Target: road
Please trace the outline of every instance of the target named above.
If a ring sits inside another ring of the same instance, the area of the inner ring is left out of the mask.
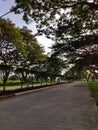
[[[61,85],[57,87],[40,91],[33,92],[31,93],[18,96],[2,100],[0,100],[0,130],[98,130],[98,111],[95,103],[92,97],[91,98],[91,93],[86,83],[77,82],[73,82],[73,83]]]

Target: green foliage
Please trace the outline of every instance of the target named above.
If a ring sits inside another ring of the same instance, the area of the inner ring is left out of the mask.
[[[8,80],[6,84],[6,86],[20,86],[20,80]],[[2,80],[0,80],[0,86],[3,86]]]
[[[70,2],[70,6],[71,10],[67,11],[63,10],[65,12],[61,14],[59,20],[57,21],[57,25],[56,29],[52,29],[55,30],[56,42],[54,46],[53,44],[53,53],[58,56],[59,55],[64,55],[67,59],[67,63],[76,66],[81,66],[80,71],[82,67],[83,70],[84,69],[88,70],[95,75],[96,79],[97,78],[96,74],[96,70],[98,70],[98,60],[94,60],[94,59],[98,59],[98,53],[97,55],[98,47],[97,41],[98,37],[97,33],[98,31],[98,25],[97,27],[98,21],[98,8],[95,7],[98,7],[98,1],[96,2],[92,2],[80,1],[76,0],[78,1]],[[67,4],[69,3],[68,1]]]
[[[23,36],[23,41],[24,43],[27,56],[26,59],[27,60],[31,63],[30,64],[40,61],[43,61],[45,58],[44,52],[44,48],[38,43],[34,35],[32,35],[32,31],[27,28],[28,27],[23,27],[21,30],[21,32]]]
[[[46,68],[47,72],[57,74],[61,74],[61,73],[63,69],[64,67],[65,69],[65,65],[63,60],[57,57],[51,55],[50,57],[47,57],[46,67],[47,66]]]
[[[90,88],[92,92],[92,96],[94,97],[97,104],[98,106],[98,81],[94,81],[96,82],[90,82],[88,83]]]
[[[38,70],[39,68],[39,67],[42,61],[44,61],[46,56],[44,54],[44,50],[42,46],[38,43],[34,35],[32,35],[32,31],[27,28],[28,27],[24,27],[21,29],[21,33],[23,36],[23,42],[25,47],[25,51],[27,55],[26,56],[26,57],[21,56],[18,62],[19,66],[16,68],[15,72],[21,80],[26,81],[27,78],[29,73],[30,68],[36,69],[36,65]]]
[[[9,76],[10,72],[11,72],[13,67],[16,63],[18,58],[18,54],[17,52],[19,51],[18,48],[22,49],[21,48],[21,43],[23,38],[20,32],[21,32],[19,28],[15,27],[15,23],[14,25],[9,19],[5,20],[6,19],[0,19],[0,64],[1,68],[0,66],[1,77],[3,82],[4,88],[3,88],[5,91],[5,85]]]
[[[67,80],[80,80],[82,77],[82,69],[81,71],[80,66],[76,65],[77,66],[72,66],[69,70],[65,72],[65,76]]]
[[[40,62],[44,60],[45,60],[44,50],[42,46],[38,44],[38,43],[34,35],[32,35],[32,32],[27,27],[23,27],[23,29],[20,29],[16,27],[15,26],[9,19],[5,20],[6,19],[0,19],[0,70],[1,76],[0,78],[2,79],[4,87],[3,90],[5,90],[5,86],[7,82],[8,78],[10,74],[10,73],[15,71],[15,69],[20,68],[18,67],[22,68],[22,70],[29,70],[29,67],[33,66],[34,63],[38,64]],[[28,74],[28,72],[26,71],[26,75],[24,75],[25,72],[21,71],[18,73],[22,73],[23,79],[27,80],[26,79]]]
[[[15,27],[15,23],[14,25],[9,19],[5,20],[6,19],[0,19],[0,40],[3,40],[11,43],[15,43],[16,45],[21,42],[22,42],[23,37],[22,36],[20,33],[20,29]]]
[[[37,0],[15,0],[15,6],[10,9],[16,13],[23,13],[23,18],[27,23],[31,17],[36,22],[39,34],[45,33],[47,37],[50,37],[55,40],[55,44],[53,47],[53,51],[51,52],[55,53],[55,56],[61,56],[63,55],[66,59],[67,57],[67,63],[72,64],[77,64],[79,65],[84,69],[91,71],[95,74],[96,70],[98,70],[98,62],[95,62],[94,58],[98,59],[98,47],[97,43],[98,35],[97,37],[98,29],[98,2],[97,0],[93,1],[89,1],[77,0],[73,1],[65,0],[48,0],[50,1],[44,0],[41,1]],[[39,45],[35,45],[36,41],[31,35],[29,31],[25,29],[22,33],[24,36],[23,41],[24,39],[24,43],[28,43],[26,42],[29,41],[28,45],[26,45],[27,53],[28,54],[27,59],[24,60],[24,63],[30,59],[31,63],[34,62],[38,63],[40,57],[42,53],[37,53],[35,48],[39,48],[39,52],[41,51],[42,52],[42,48],[39,47]],[[33,41],[33,46],[31,40],[31,38]],[[53,64],[54,66],[54,62],[50,64],[52,65]],[[31,55],[31,52],[35,52],[33,53]],[[54,69],[56,73],[56,71],[58,70]]]
[[[93,28],[97,20],[98,16],[98,2],[97,0],[90,2],[92,1],[87,1],[77,0],[73,1],[63,0],[48,0],[50,1],[44,0],[40,1],[36,0],[24,0],[26,1],[20,0],[22,1],[15,0],[15,4],[16,3],[14,7],[12,7],[12,11],[13,11],[16,13],[23,13],[23,19],[27,22],[31,19],[35,20],[39,28],[40,33],[44,32],[48,35],[52,33],[52,34],[55,33],[55,29],[57,29],[57,25],[59,22],[60,20],[60,24],[61,28],[64,24],[65,26],[69,23],[70,23],[77,26],[78,23],[78,25],[81,23],[77,22],[77,24],[74,24],[74,20],[77,19],[78,21],[80,20],[82,25],[83,25],[85,32],[86,30],[85,26],[86,28],[88,25],[88,28]],[[75,29],[74,27],[73,31]],[[67,22],[66,20],[67,18]],[[90,26],[91,25],[93,26]]]

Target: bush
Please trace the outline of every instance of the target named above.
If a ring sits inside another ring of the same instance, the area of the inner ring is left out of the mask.
[[[98,105],[98,81],[96,81],[92,82],[94,81],[88,83],[90,88],[92,92],[92,96],[93,96],[95,100],[97,105]]]
[[[6,84],[6,86],[9,86],[20,85],[20,80],[8,80]],[[3,86],[2,80],[0,80],[0,86]]]

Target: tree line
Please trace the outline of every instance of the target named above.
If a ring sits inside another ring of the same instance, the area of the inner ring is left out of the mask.
[[[54,65],[52,65],[51,58],[46,55],[45,55],[43,46],[38,43],[35,36],[33,35],[31,30],[30,30],[26,27],[24,27],[21,29],[17,27],[8,19],[0,19],[0,76],[3,82],[3,86],[4,86],[3,90],[5,90],[5,86],[8,79],[10,75],[14,73],[15,74],[20,78],[22,84],[22,81],[26,81],[29,74],[35,75],[37,77],[49,78],[48,77],[50,74],[52,78],[56,74],[60,74],[56,66],[57,66],[56,64]],[[54,58],[58,61],[56,63],[59,65],[63,63],[60,59]]]
[[[69,66],[72,66],[71,69],[75,70],[74,72],[78,74],[82,73],[87,80],[88,80],[90,76],[93,80],[94,78],[98,79],[98,39],[98,1],[96,0],[92,1],[86,0],[69,0],[71,1],[65,0],[48,0],[50,1],[44,0],[39,1],[37,0],[33,0],[29,1],[27,0],[23,1],[19,1],[15,0],[15,6],[12,7],[10,11],[12,11],[17,14],[23,13],[23,19],[27,22],[31,19],[33,19],[37,24],[38,33],[41,34],[45,33],[44,34],[48,37],[49,37],[56,42],[55,43],[52,48],[53,50],[53,54],[58,57],[63,56],[66,60],[67,58],[66,63]],[[69,68],[69,72],[70,72],[70,67]]]
[[[73,76],[82,74],[87,80],[88,81],[90,77],[94,80],[94,79],[98,79],[98,39],[98,1],[96,0],[92,1],[86,0],[57,0],[48,0],[50,1],[44,0],[39,0],[41,1],[36,0],[32,0],[28,1],[28,0],[23,1],[19,1],[15,0],[15,4],[10,10],[10,12],[14,12],[16,14],[23,14],[23,19],[27,22],[32,19],[36,22],[37,26],[38,32],[40,35],[44,33],[47,37],[52,39],[55,43],[52,48],[52,55],[56,57],[64,57],[66,60],[65,64],[70,67],[69,69],[68,76],[71,72],[72,76]]]

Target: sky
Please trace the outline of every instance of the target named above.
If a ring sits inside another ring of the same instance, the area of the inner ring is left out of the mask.
[[[8,14],[2,18],[8,18],[14,23],[16,23],[14,24],[20,28],[24,27],[22,26],[26,26],[30,29],[30,31],[31,29],[33,34],[37,32],[35,23],[33,22],[29,24],[26,24],[22,19],[22,15],[18,15],[17,13],[17,15],[13,13],[9,13],[11,14]],[[47,39],[44,34],[43,36],[42,36],[38,36],[36,37],[39,44],[42,44],[44,47],[46,54],[50,52],[51,50],[49,48],[49,46],[50,48],[53,43],[54,42],[50,39]],[[14,6],[14,0],[0,0],[0,16],[1,16],[9,11],[10,8],[13,4]]]

